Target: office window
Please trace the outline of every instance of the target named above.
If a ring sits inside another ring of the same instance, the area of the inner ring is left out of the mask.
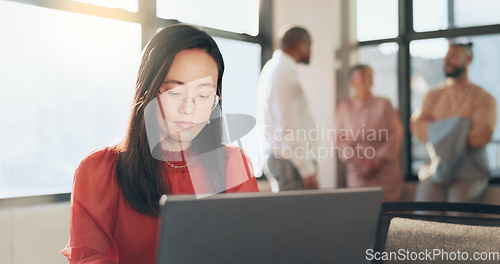
[[[398,45],[395,43],[385,43],[378,45],[360,47],[358,50],[358,59],[359,63],[370,65],[373,68],[374,82],[372,89],[373,94],[377,96],[385,97],[391,100],[393,107],[397,110],[399,102],[398,101],[397,74],[397,57]]]
[[[434,89],[444,81],[445,77],[443,67],[443,58],[445,57],[449,44],[448,40],[444,38],[437,38],[439,39],[420,40],[412,41],[410,44],[411,66],[411,94],[412,102],[411,100],[412,114],[416,109],[420,108],[425,94],[432,89]]]
[[[496,0],[454,0],[455,24],[456,27],[465,27],[498,24],[500,23],[500,18],[499,14],[500,8],[500,1]]]
[[[39,1],[33,5],[30,1],[12,0],[0,2],[0,94],[4,99],[0,111],[2,153],[0,157],[0,198],[51,194],[70,192],[75,169],[84,156],[94,149],[118,143],[125,135],[143,45],[153,36],[148,34],[160,25],[168,25],[177,23],[176,19],[203,27],[209,27],[225,30],[224,38],[215,38],[222,50],[226,64],[225,85],[225,109],[230,113],[243,113],[254,115],[255,107],[251,104],[261,65],[261,49],[271,48],[262,40],[271,37],[257,38],[260,26],[267,28],[271,24],[259,25],[259,0],[229,1],[158,1],[158,12],[173,12],[170,19],[161,18],[147,8],[138,12],[139,0],[70,0],[95,6],[91,8],[75,9],[76,4],[54,5],[53,1]],[[250,143],[256,132],[252,131],[242,139],[243,148],[248,151],[254,163],[256,175],[260,169],[258,153]],[[271,2],[263,0],[264,6],[268,6]]]
[[[413,0],[414,30],[418,32],[427,31],[442,30],[450,28],[454,28],[478,26],[496,24],[500,23],[500,16],[498,16],[498,10],[500,10],[500,1],[494,0],[456,0],[452,1],[446,0]]]
[[[237,1],[229,0],[212,0],[208,1],[204,0],[157,0],[157,16],[161,18],[174,19],[187,23],[205,26],[228,31],[240,33],[246,33],[255,36],[259,34],[259,0],[241,0]]]
[[[357,40],[360,41],[377,39],[392,38],[397,36],[398,32],[398,0],[356,0],[356,24]]]
[[[85,3],[95,5],[111,8],[117,8],[126,10],[132,12],[137,12],[138,10],[138,0],[71,0],[73,1]]]
[[[439,30],[448,28],[448,0],[413,0],[413,13],[414,30],[418,32]]]
[[[255,103],[257,99],[256,89],[261,67],[261,46],[258,44],[234,40],[219,38],[214,38],[219,46],[225,62],[225,71],[223,81],[223,107],[225,114],[246,114],[255,118],[257,112]],[[261,173],[261,168],[260,153],[258,147],[258,130],[255,128],[241,139],[242,147],[249,155],[253,165],[255,175],[259,176]],[[236,142],[231,143],[237,146]]]
[[[137,24],[8,2],[0,2],[0,75],[0,94],[3,99],[0,108],[1,135],[0,142],[2,149],[0,156],[0,197],[26,196],[51,193],[70,192],[75,169],[84,156],[94,149],[117,143],[124,134],[131,104],[141,49],[141,26]]]

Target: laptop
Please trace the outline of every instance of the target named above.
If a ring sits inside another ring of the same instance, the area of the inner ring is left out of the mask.
[[[216,264],[252,263],[367,263],[366,250],[372,248],[382,197],[382,189],[377,187],[330,189],[303,191],[291,191],[275,193],[242,193],[220,194],[197,200],[194,196],[163,196],[161,208],[161,222],[157,263],[191,263]]]

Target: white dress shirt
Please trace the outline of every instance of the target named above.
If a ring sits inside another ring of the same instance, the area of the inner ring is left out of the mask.
[[[317,150],[317,143],[309,138],[309,131],[315,128],[315,123],[310,112],[308,104],[298,79],[297,72],[297,63],[292,57],[280,50],[276,50],[273,55],[272,59],[267,62],[261,73],[258,84],[258,116],[257,121],[259,128],[259,141],[265,165],[269,155],[273,155],[278,158],[289,159],[298,171],[301,177],[311,176],[316,173],[316,169],[315,162]]]

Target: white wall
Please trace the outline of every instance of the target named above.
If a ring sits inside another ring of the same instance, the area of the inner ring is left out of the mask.
[[[317,123],[324,125],[323,129],[333,129],[334,119],[335,96],[334,85],[335,80],[334,71],[334,34],[333,30],[335,12],[334,11],[334,0],[316,0],[312,1],[294,0],[275,0],[273,8],[273,29],[275,48],[278,41],[280,29],[284,26],[290,25],[297,26],[301,26],[307,29],[311,35],[312,39],[312,49],[311,60],[309,66],[299,66],[299,77],[305,93],[309,101],[310,109]],[[335,156],[332,156],[330,142],[326,138],[319,143],[320,147],[329,149],[328,158],[320,160],[318,174],[320,187],[325,188],[334,187],[334,175],[336,164]]]
[[[7,264],[49,263],[51,264],[68,263],[67,259],[61,254],[61,250],[65,247],[69,237],[69,211],[70,205],[68,201],[64,203],[58,203],[34,206],[29,206],[10,209],[4,209],[0,210],[0,264]]]

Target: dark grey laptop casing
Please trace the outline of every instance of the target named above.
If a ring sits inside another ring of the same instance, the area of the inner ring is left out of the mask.
[[[161,221],[158,254],[158,263],[206,264],[211,263],[223,264],[246,263],[367,263],[366,250],[372,247],[382,196],[382,189],[377,187],[368,188],[336,189],[309,191],[294,191],[275,193],[254,193],[220,194],[201,199],[190,196],[169,196],[163,203],[161,210]]]

